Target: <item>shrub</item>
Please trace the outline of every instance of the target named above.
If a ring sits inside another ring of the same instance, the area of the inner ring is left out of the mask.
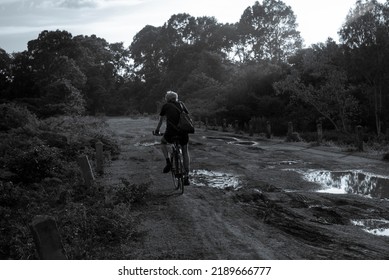
[[[62,238],[66,254],[69,259],[97,259],[101,258],[101,252],[106,251],[109,247],[119,245],[128,241],[135,231],[135,223],[128,204],[119,204],[111,208],[104,207],[102,204],[97,204],[87,207],[81,203],[72,203],[67,206],[65,210],[61,213],[58,223]],[[114,256],[117,258],[123,258],[123,256]]]
[[[149,185],[148,183],[137,184],[131,183],[126,179],[125,178],[121,178],[121,183],[123,183],[119,185],[114,188],[113,202],[114,204],[127,203],[138,203],[143,201],[147,194],[148,193]]]
[[[30,183],[39,182],[43,179],[47,177],[54,177],[59,175],[61,170],[62,163],[60,157],[60,153],[58,149],[49,147],[44,145],[40,145],[35,147],[31,147],[25,151],[17,149],[14,150],[8,161],[7,166],[9,170],[18,176],[14,179],[19,182]]]
[[[24,107],[11,103],[7,103],[5,104],[0,104],[0,131],[8,131],[12,129],[23,127],[28,124],[35,126],[38,124],[38,120],[36,116]]]

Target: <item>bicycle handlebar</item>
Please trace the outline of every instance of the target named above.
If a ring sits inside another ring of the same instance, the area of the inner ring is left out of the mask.
[[[156,131],[152,131],[152,134],[155,136],[162,136],[165,134],[160,132],[157,133]]]

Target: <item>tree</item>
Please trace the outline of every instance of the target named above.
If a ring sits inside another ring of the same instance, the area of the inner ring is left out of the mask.
[[[6,93],[6,91],[9,87],[12,80],[10,68],[12,60],[10,56],[8,55],[6,51],[0,48],[0,96],[4,96]]]
[[[375,120],[375,128],[378,135],[382,132],[382,121],[385,116],[384,109],[389,105],[388,94],[384,89],[388,87],[389,71],[389,1],[382,5],[375,0],[358,0],[353,10],[351,10],[346,18],[346,22],[342,27],[339,33],[341,40],[345,47],[348,59],[348,67],[350,74],[355,77],[354,82],[365,88],[365,93],[373,105],[372,109]]]
[[[238,24],[238,32],[240,36],[237,49],[240,57],[244,60],[268,60],[276,63],[285,62],[288,56],[292,55],[296,50],[301,48],[302,40],[299,33],[296,29],[297,27],[296,18],[290,6],[285,5],[282,1],[274,0],[263,0],[262,5],[257,1],[252,7],[248,7],[244,12]]]
[[[358,103],[355,97],[351,94],[352,90],[348,83],[347,73],[342,66],[342,49],[333,41],[330,38],[326,43],[313,46],[313,48],[301,51],[295,60],[291,73],[287,75],[285,79],[274,84],[274,86],[278,94],[289,93],[292,98],[302,101],[312,106],[315,110],[332,124],[336,130],[345,132],[349,131],[349,127],[350,123],[358,112]]]
[[[82,93],[86,99],[87,109],[90,114],[94,114],[106,111],[107,100],[117,93],[118,84],[123,83],[123,75],[125,75],[126,67],[125,65],[128,60],[128,52],[124,50],[121,44],[109,44],[105,39],[97,37],[96,35],[86,36],[79,35],[73,38],[77,50],[75,60],[80,69],[86,77],[86,82],[82,89]]]
[[[147,82],[154,82],[159,81],[160,74],[162,71],[162,63],[164,62],[162,53],[161,28],[147,25],[140,31],[135,35],[130,47],[131,58],[133,59],[134,65],[136,71],[138,76],[143,80]]]

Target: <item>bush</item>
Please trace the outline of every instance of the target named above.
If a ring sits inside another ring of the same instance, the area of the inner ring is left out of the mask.
[[[39,123],[37,117],[24,107],[11,103],[6,103],[4,104],[0,104],[0,131],[7,131],[18,128],[23,127],[27,125],[31,125],[35,126]]]
[[[128,203],[137,203],[142,202],[145,198],[148,192],[149,186],[150,185],[146,183],[140,184],[135,184],[131,183],[126,179],[121,177],[121,182],[123,183],[119,185],[114,188],[113,203],[113,204]]]
[[[87,206],[82,203],[70,203],[59,216],[58,225],[60,231],[66,254],[69,259],[101,259],[102,252],[112,251],[116,258],[125,258],[119,252],[115,253],[115,250],[108,250],[109,247],[116,246],[128,241],[131,236],[135,233],[135,223],[128,204],[119,204],[111,208],[106,207],[100,203],[97,203],[93,206]]]
[[[16,149],[13,151],[12,156],[7,164],[9,170],[17,175],[15,181],[26,183],[30,183],[39,182],[43,179],[47,177],[55,177],[59,175],[62,168],[63,164],[60,158],[60,153],[58,149],[49,147],[44,145],[40,145],[35,147],[32,147],[25,151]]]
[[[62,116],[39,120],[25,108],[10,104],[0,104],[0,113],[0,187],[0,259],[36,259],[35,246],[28,226],[34,216],[43,214],[53,216],[57,221],[67,255],[71,259],[110,259],[125,258],[120,245],[128,240],[136,230],[136,224],[130,212],[131,205],[142,200],[147,191],[147,184],[141,185],[130,184],[127,180],[114,192],[115,203],[106,204],[107,193],[103,188],[96,186],[88,188],[79,185],[81,175],[76,160],[79,155],[86,154],[93,160],[96,141],[100,140],[104,145],[104,152],[116,156],[119,152],[119,147],[103,120],[89,117],[76,117]]]

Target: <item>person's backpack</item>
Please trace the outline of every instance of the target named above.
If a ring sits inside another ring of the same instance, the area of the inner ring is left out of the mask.
[[[173,106],[179,110],[180,110],[179,122],[178,122],[177,126],[175,126],[178,132],[181,133],[185,133],[192,134],[195,132],[195,128],[192,120],[189,115],[184,109],[182,104],[180,101],[179,106],[180,104],[180,109],[177,108],[177,106]]]

